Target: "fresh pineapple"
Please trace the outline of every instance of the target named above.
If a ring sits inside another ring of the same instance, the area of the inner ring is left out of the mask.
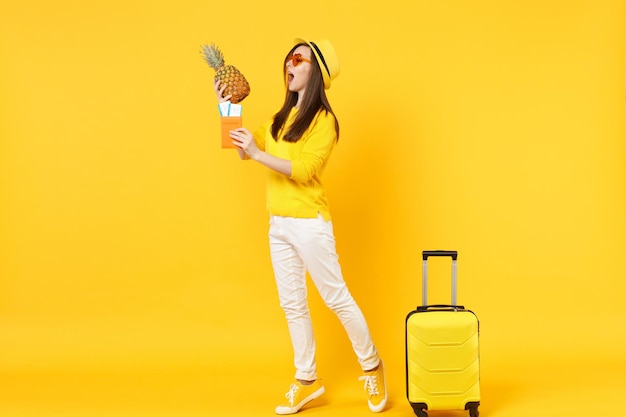
[[[226,85],[224,92],[224,96],[232,94],[230,101],[237,104],[247,97],[250,92],[250,87],[248,82],[240,71],[232,65],[225,65],[223,54],[215,44],[210,45],[203,45],[201,53],[207,62],[216,72],[214,79],[215,81],[220,80],[222,86]]]

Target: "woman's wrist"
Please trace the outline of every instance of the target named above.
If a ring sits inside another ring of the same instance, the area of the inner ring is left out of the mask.
[[[253,154],[249,154],[249,157],[254,160],[258,162],[262,162],[260,160],[264,152],[260,150],[257,149]]]

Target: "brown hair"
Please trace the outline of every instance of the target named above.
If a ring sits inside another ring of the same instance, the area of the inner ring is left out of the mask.
[[[334,116],[335,122],[335,129],[338,141],[339,135],[339,125],[336,117],[329,103],[325,92],[323,79],[320,67],[316,59],[312,55],[311,64],[312,65],[311,74],[303,96],[299,111],[294,121],[288,128],[283,138],[286,142],[297,142],[308,129],[318,112],[322,111],[329,112]],[[285,128],[285,124],[292,108],[296,105],[298,98],[298,93],[287,90],[284,103],[281,109],[275,114],[273,123],[271,127],[271,133],[276,142],[280,132]],[[296,48],[302,45],[309,46],[305,44],[299,44],[294,46],[286,56],[283,65],[283,77],[285,80],[287,73],[287,63]]]

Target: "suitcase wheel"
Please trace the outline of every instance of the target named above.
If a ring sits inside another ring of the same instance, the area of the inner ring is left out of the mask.
[[[427,405],[424,403],[412,403],[413,410],[417,417],[428,417],[428,415],[426,411],[425,410],[427,409]]]
[[[426,410],[428,409],[426,403],[411,403],[414,411],[417,417],[428,417]],[[479,417],[479,412],[478,408],[480,404],[479,402],[473,402],[465,404],[465,409],[469,411],[469,417]]]
[[[479,415],[478,406],[479,408],[480,403],[476,402],[474,402],[466,404],[465,409],[469,411],[469,413],[470,417],[478,417]]]

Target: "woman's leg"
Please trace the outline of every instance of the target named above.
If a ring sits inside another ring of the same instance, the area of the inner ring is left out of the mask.
[[[364,390],[366,394],[370,411],[379,412],[385,408],[387,400],[387,391],[383,364],[380,358],[370,335],[368,327],[361,311],[348,290],[343,278],[336,251],[332,222],[326,222],[319,216],[320,231],[315,240],[306,245],[306,250],[302,250],[302,256],[311,276],[327,306],[336,313],[345,328],[364,373],[360,380],[364,381]]]
[[[277,286],[280,305],[284,311],[287,321],[294,352],[294,364],[296,368],[295,378],[304,381],[312,381],[317,379],[315,355],[316,348],[311,319],[307,301],[306,270],[303,262],[285,232],[285,218],[272,216],[270,222],[269,240],[271,257]]]
[[[336,314],[346,331],[358,360],[364,371],[375,369],[381,362],[376,348],[372,340],[367,323],[360,309],[349,291],[343,278],[336,249],[332,223],[319,216],[315,219],[286,219],[298,225],[288,228],[295,230],[289,238],[306,266],[325,304]]]

